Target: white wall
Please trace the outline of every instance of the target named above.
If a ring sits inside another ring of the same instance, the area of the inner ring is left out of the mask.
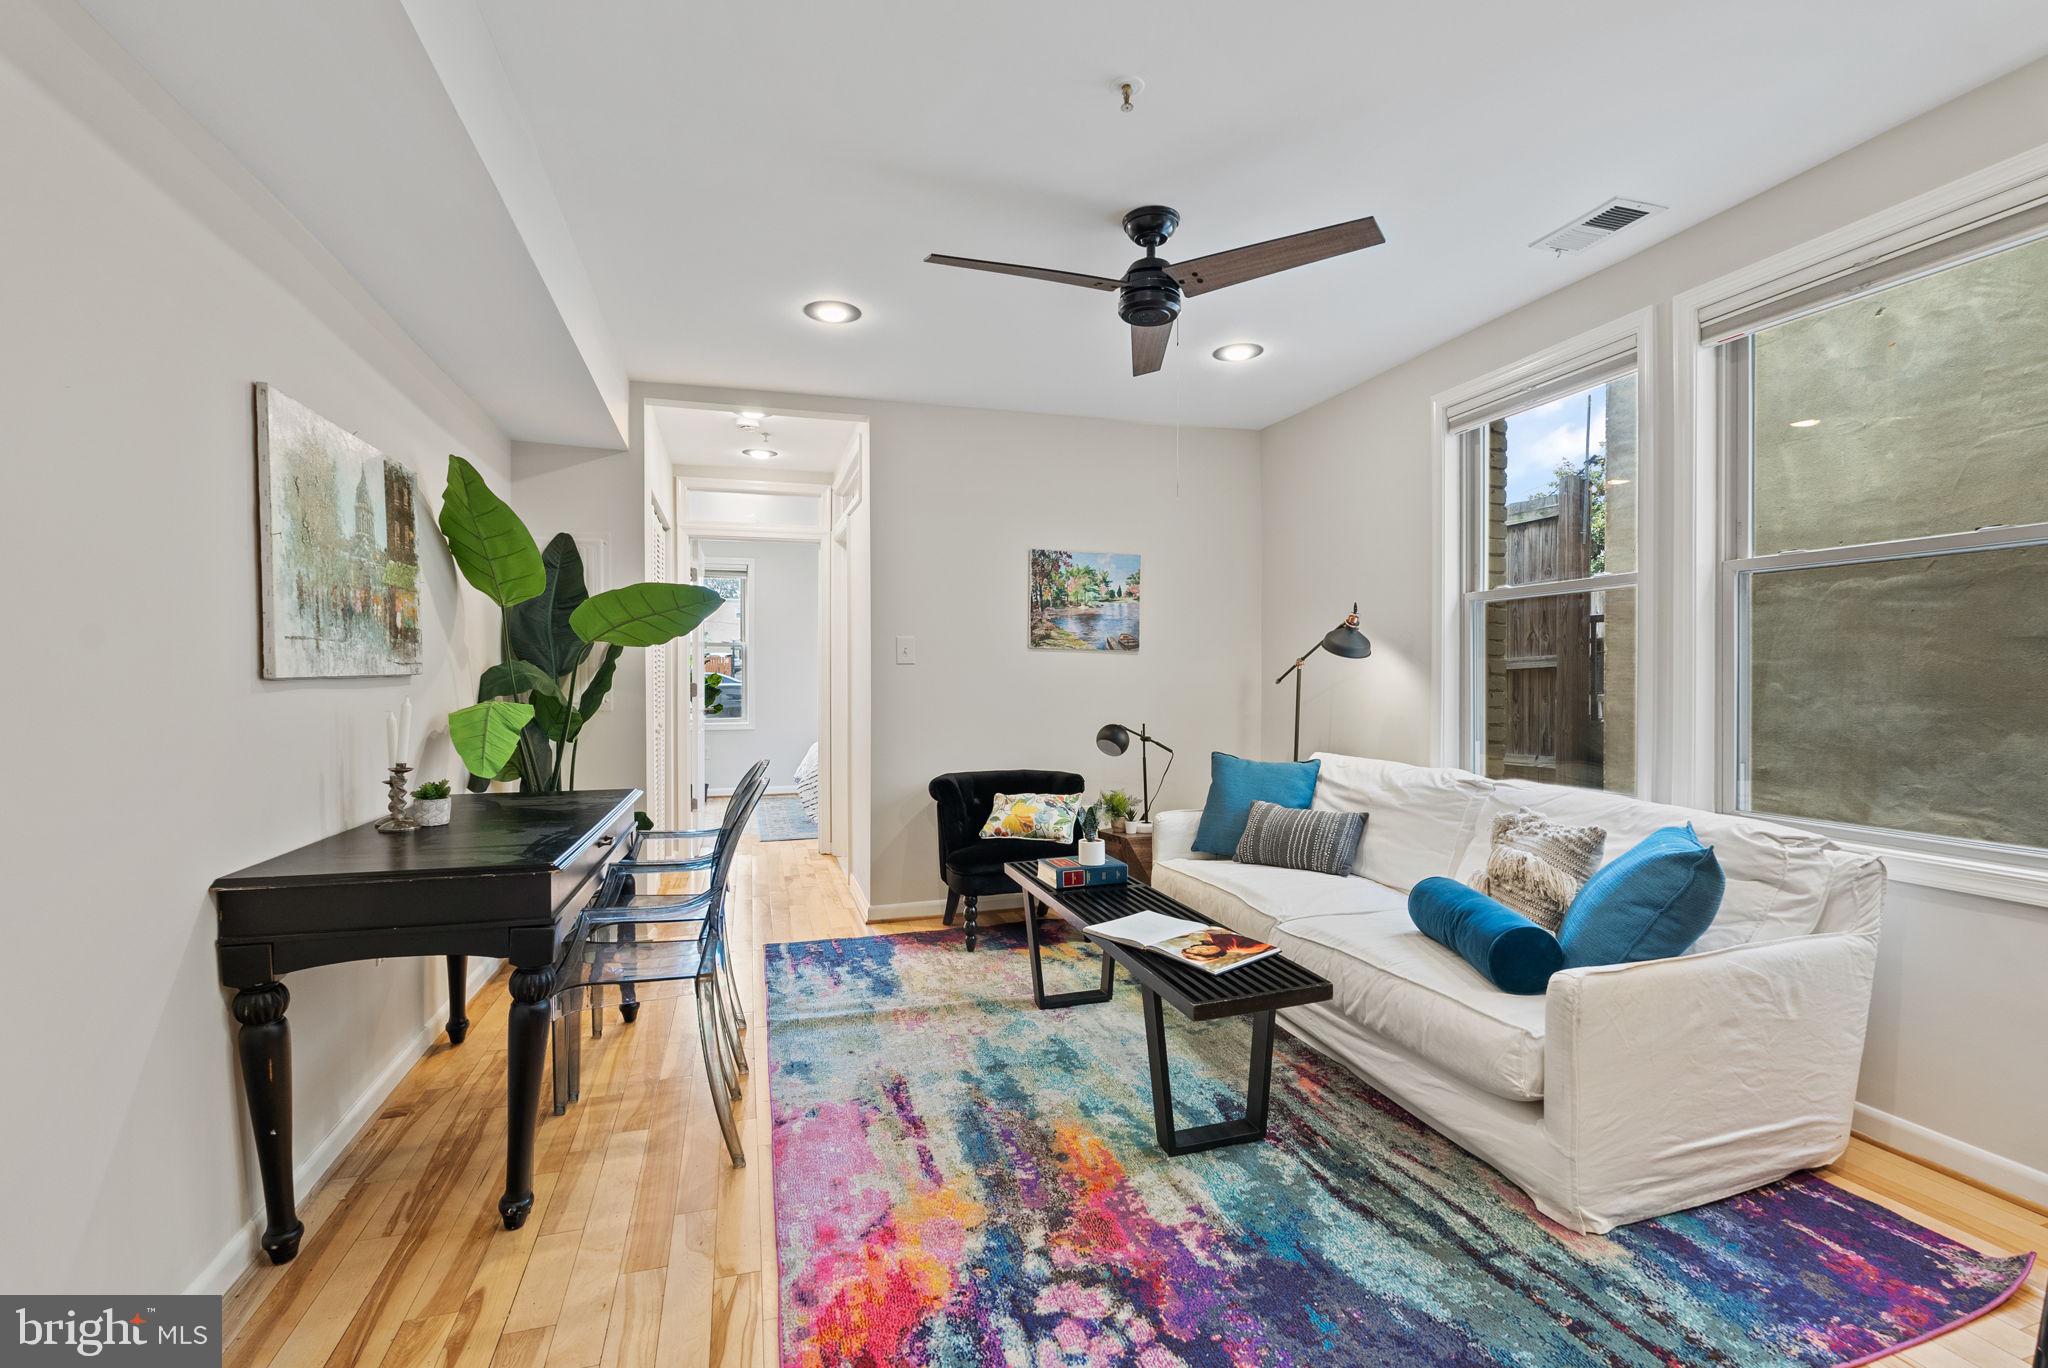
[[[942,896],[930,779],[947,771],[1024,767],[1074,770],[1091,788],[1137,787],[1138,760],[1102,756],[1092,739],[1103,722],[1146,723],[1179,754],[1159,806],[1198,804],[1206,791],[1209,752],[1255,747],[1264,656],[1259,649],[1258,467],[1256,434],[927,406],[886,405],[872,412],[873,904],[917,913]],[[1143,559],[1142,645],[1137,653],[1034,651],[1027,647],[1027,553],[1032,547],[1141,553]],[[896,665],[894,638],[916,638],[917,664]]]
[[[584,549],[587,581],[592,593],[643,580],[645,527],[642,468],[630,453],[519,442],[511,444],[512,480],[505,496],[543,547],[556,533],[570,532]],[[600,712],[583,732],[576,759],[575,783],[578,788],[646,787],[647,717],[645,651],[628,648],[615,668],[613,685]],[[601,555],[590,554],[591,545],[602,545]]]
[[[817,739],[820,711],[819,546],[812,542],[707,539],[700,544],[706,561],[747,561],[752,563],[750,644],[746,666],[748,678],[746,722],[734,728],[707,721],[705,742],[707,754],[706,782],[714,789],[730,789],[756,760],[768,758],[770,784],[781,788],[793,785],[796,768]]]
[[[1429,430],[1431,396],[1634,311],[1655,305],[1664,320],[1674,295],[2030,148],[2048,130],[2048,62],[2036,62],[1625,261],[1419,356],[1262,433],[1266,658],[1282,660],[1316,638],[1354,594],[1376,652],[1363,662],[1312,661],[1303,745],[1426,763],[1430,758],[1431,458],[1441,447]],[[2048,1036],[2048,995],[2040,991],[2039,966],[2048,962],[2048,911],[1893,883],[1861,1088],[1861,1128],[2048,1199],[2048,1098],[2040,1088],[2014,1085],[2039,1074],[2039,1042]],[[1264,750],[1282,756],[1288,742],[1287,699],[1272,691],[1264,697]],[[1660,406],[1654,451],[1674,449],[1669,405]],[[1941,1135],[2033,1171],[2032,1175],[1942,1145]],[[1674,626],[1668,613],[1643,649],[1667,654]],[[1886,1115],[1940,1135],[1891,1128]],[[1644,536],[1670,535],[1653,524]]]
[[[0,1131],[1,1286],[27,1291],[176,1290],[233,1276],[254,1245],[242,1231],[260,1204],[233,1052],[232,1022],[215,971],[212,879],[377,815],[383,807],[383,714],[409,696],[427,725],[421,770],[457,774],[442,715],[468,702],[495,641],[495,612],[460,584],[431,529],[421,539],[425,670],[414,678],[271,682],[259,679],[252,383],[266,380],[419,472],[425,513],[438,510],[448,453],[461,452],[500,486],[509,478],[508,442],[272,202],[90,29],[52,6],[0,9],[0,300],[0,407],[7,475],[6,543],[20,582],[7,610],[16,653],[6,709],[15,717],[7,814],[7,940],[14,953],[5,1092],[16,1114]],[[316,1169],[370,1116],[444,1014],[440,961],[388,960],[291,974],[297,1158]]]

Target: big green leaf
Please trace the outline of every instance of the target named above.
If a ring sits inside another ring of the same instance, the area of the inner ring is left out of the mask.
[[[701,585],[643,582],[592,595],[570,616],[573,629],[583,640],[630,646],[655,646],[689,633],[716,611],[723,601],[715,591]]]
[[[560,744],[564,742],[564,704],[557,697],[535,694],[532,700],[535,710],[535,721],[550,743]],[[578,711],[570,710],[567,720],[566,741],[574,741],[580,733],[585,718]]]
[[[536,718],[525,726],[520,733],[516,760],[522,780],[522,793],[543,793],[556,791],[552,753],[548,738],[543,734],[540,721]],[[547,695],[537,695],[543,700]]]
[[[556,677],[571,675],[587,657],[591,647],[569,626],[572,613],[587,597],[585,570],[573,537],[566,532],[554,536],[540,555],[545,572],[545,589],[538,595],[506,610],[506,627],[512,655],[536,665]]]
[[[608,647],[599,667],[585,688],[578,705],[578,714],[581,720],[587,721],[595,714],[612,686],[616,665],[625,648],[621,645],[613,644]]]
[[[479,695],[483,699],[503,698],[530,691],[544,695],[552,695],[558,692],[557,680],[547,671],[523,658],[503,662],[485,671],[480,680]]]
[[[511,508],[490,490],[478,472],[462,457],[451,455],[439,526],[460,571],[470,584],[504,608],[540,595],[546,587],[546,572],[532,535]]]
[[[511,759],[518,745],[521,731],[534,716],[534,708],[528,704],[493,700],[477,704],[449,713],[450,742],[473,775],[496,777]]]

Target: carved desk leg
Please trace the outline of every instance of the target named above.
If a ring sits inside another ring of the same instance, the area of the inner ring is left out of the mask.
[[[535,1132],[540,1101],[555,972],[551,965],[516,968],[509,983],[513,1001],[509,1009],[507,1072],[508,1085],[507,1184],[498,1206],[506,1229],[520,1229],[533,1207],[533,1169]]]
[[[446,957],[449,1000],[449,1012],[446,1035],[453,1046],[463,1044],[469,1024],[466,1014],[467,985],[466,956],[451,955]]]
[[[238,1050],[246,1102],[253,1134],[267,1214],[261,1245],[273,1264],[284,1264],[297,1254],[304,1227],[296,1215],[292,1159],[292,1103],[289,1029],[285,1017],[290,995],[284,985],[275,981],[237,990],[230,1010],[239,1024]]]

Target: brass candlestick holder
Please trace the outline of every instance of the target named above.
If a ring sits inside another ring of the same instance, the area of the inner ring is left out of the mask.
[[[388,784],[390,795],[388,806],[389,815],[376,823],[376,829],[387,834],[410,832],[419,829],[420,824],[404,814],[407,797],[407,784],[406,777],[411,771],[411,766],[401,763],[392,766]]]

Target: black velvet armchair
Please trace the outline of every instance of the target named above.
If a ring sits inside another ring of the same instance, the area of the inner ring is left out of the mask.
[[[964,899],[966,948],[973,952],[978,942],[978,898],[1016,890],[1002,871],[1004,863],[1076,854],[1075,844],[1005,838],[982,840],[978,834],[992,812],[996,795],[1030,793],[1079,794],[1085,791],[1083,776],[1069,772],[1024,770],[947,773],[931,780],[928,791],[937,804],[939,867],[948,891],[944,916],[945,924],[952,925]]]

